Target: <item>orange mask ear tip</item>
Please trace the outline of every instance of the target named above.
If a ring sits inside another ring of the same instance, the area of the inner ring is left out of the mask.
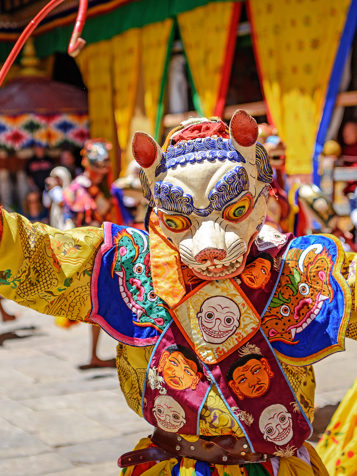
[[[237,110],[233,116],[231,120],[230,126],[230,130],[231,134],[235,140],[240,146],[244,147],[248,147],[252,146],[256,143],[258,136],[259,131],[257,123],[253,117],[249,115],[246,111],[242,110]]]
[[[132,146],[133,152],[134,157],[138,164],[145,169],[151,167],[155,161],[157,156],[158,151],[158,147],[155,141],[147,134],[143,132],[136,132],[133,138]]]

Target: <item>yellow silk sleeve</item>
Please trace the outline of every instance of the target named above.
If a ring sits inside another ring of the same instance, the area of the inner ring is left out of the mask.
[[[345,255],[344,263],[342,267],[341,272],[343,276],[346,280],[351,290],[352,296],[352,305],[350,321],[349,322],[346,333],[346,337],[353,338],[351,339],[357,340],[357,317],[356,288],[356,276],[357,258],[357,254],[353,252],[346,252]]]
[[[32,224],[25,218],[15,213],[10,214],[3,210],[1,214],[0,247],[0,294],[6,298],[45,314],[67,317],[71,319],[85,321],[88,317],[91,309],[90,288],[90,282],[96,253],[103,241],[103,233],[102,229],[91,227],[80,228],[63,232],[39,223]]]

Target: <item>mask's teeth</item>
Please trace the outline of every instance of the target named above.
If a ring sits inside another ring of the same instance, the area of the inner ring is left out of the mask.
[[[241,264],[243,260],[243,256],[240,256],[236,261],[232,263],[221,273],[214,273],[209,270],[213,269],[217,269],[224,268],[224,264],[213,265],[204,267],[197,268],[199,267],[193,267],[194,270],[199,273],[209,277],[221,277],[229,274],[233,272],[237,269],[238,269]]]

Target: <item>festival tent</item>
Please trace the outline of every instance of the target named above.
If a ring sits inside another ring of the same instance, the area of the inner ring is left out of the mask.
[[[86,92],[74,86],[59,82],[53,81],[36,68],[38,62],[30,39],[25,48],[25,53],[22,59],[23,67],[19,75],[8,82],[4,87],[0,88],[0,148],[10,153],[15,152],[36,145],[40,145],[44,147],[55,148],[70,144],[77,147],[82,147],[84,142],[89,136],[87,96]]]
[[[152,133],[159,139],[162,122],[168,66],[175,28],[178,28],[187,62],[196,112],[207,116],[221,115],[224,109],[236,41],[236,33],[243,2],[248,10],[253,44],[268,118],[275,124],[286,145],[286,169],[289,174],[312,174],[313,158],[321,149],[334,105],[344,64],[356,29],[357,13],[357,0],[251,0],[245,1],[183,0],[136,0],[89,0],[88,18],[82,35],[88,44],[76,59],[89,93],[89,110],[91,134],[105,137],[125,151],[130,140],[130,125],[136,100],[139,79],[143,78],[145,91],[144,99],[146,115],[151,123]],[[41,23],[35,34],[36,49],[42,58],[66,50],[76,13],[75,4],[66,2]],[[0,24],[0,38],[7,41],[0,43],[0,61],[4,59],[11,43],[24,27],[25,15],[19,20]]]

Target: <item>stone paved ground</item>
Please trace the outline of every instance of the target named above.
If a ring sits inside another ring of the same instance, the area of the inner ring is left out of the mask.
[[[81,372],[76,367],[88,361],[90,328],[84,324],[74,326],[68,330],[59,329],[54,324],[54,320],[6,301],[5,306],[8,311],[21,313],[19,320],[0,324],[0,476],[117,476],[119,472],[116,466],[116,460],[121,453],[131,450],[138,440],[150,433],[150,426],[128,409],[119,388],[115,369],[104,369]],[[317,404],[321,406],[338,402],[356,377],[357,342],[348,341],[347,353],[336,354],[315,366],[317,382]],[[115,342],[102,332],[99,348],[99,357],[108,359],[115,356]]]
[[[116,369],[106,369],[83,371],[77,369],[78,365],[89,362],[90,326],[85,324],[76,325],[67,330],[56,327],[53,319],[7,301],[3,305],[9,311],[22,313],[18,320],[0,324],[0,343],[5,338],[0,349],[0,476],[33,476],[37,475],[58,476],[116,476],[120,473],[115,462],[123,452],[130,451],[139,439],[149,434],[151,427],[128,408],[119,388]],[[108,359],[116,356],[116,342],[103,332],[100,337],[98,353],[101,358]],[[13,329],[20,338],[13,338]]]

